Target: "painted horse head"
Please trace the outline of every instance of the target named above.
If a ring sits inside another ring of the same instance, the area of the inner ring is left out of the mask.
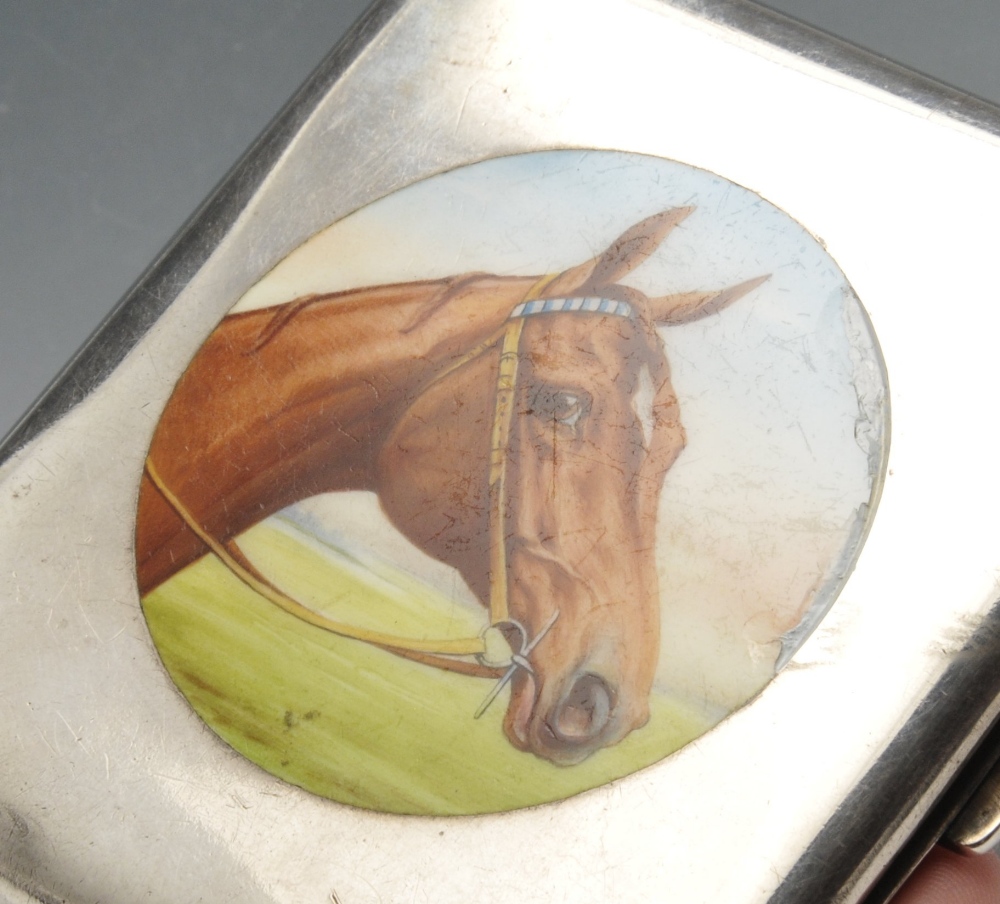
[[[455,567],[485,605],[498,579],[505,579],[509,622],[533,638],[556,617],[548,636],[530,653],[531,668],[516,671],[504,728],[513,745],[563,765],[579,762],[599,748],[615,743],[648,720],[650,694],[658,659],[660,602],[655,557],[658,501],[664,478],[686,443],[659,326],[688,323],[718,311],[759,285],[766,276],[723,290],[652,297],[621,283],[692,210],[678,207],[635,224],[595,258],[537,283],[530,301],[509,311],[521,323],[516,343],[505,350],[516,357],[517,372],[510,391],[511,416],[502,442],[497,446],[496,396],[503,343],[499,338],[421,386],[381,445],[377,468],[377,490],[385,513],[420,548]],[[434,318],[468,294],[460,287],[434,302]],[[502,500],[490,475],[490,456],[503,458]],[[502,557],[489,557],[501,542]]]
[[[202,346],[177,384],[153,436],[139,497],[136,534],[137,583],[143,596],[210,551],[237,569],[247,564],[235,542],[240,533],[282,508],[316,494],[352,490],[375,491],[387,516],[416,546],[457,570],[491,612],[501,584],[505,629],[536,639],[553,624],[514,679],[504,728],[512,744],[558,763],[575,763],[646,722],[659,645],[659,598],[655,557],[658,499],[664,477],[686,443],[659,327],[689,322],[720,310],[761,283],[758,278],[724,290],[652,297],[621,283],[691,211],[680,207],[642,220],[591,260],[544,278],[481,274],[345,290],[228,316]]]

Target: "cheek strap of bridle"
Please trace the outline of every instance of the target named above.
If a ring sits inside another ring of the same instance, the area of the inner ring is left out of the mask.
[[[510,457],[510,436],[516,388],[521,334],[523,330],[525,305],[537,299],[559,274],[548,274],[534,284],[506,322],[502,333],[491,435],[488,487],[489,507],[489,601],[490,625],[483,634],[488,646],[491,636],[496,637],[501,647],[512,651],[507,658],[510,663],[474,715],[477,720],[482,716],[519,669],[535,674],[528,657],[534,648],[551,629],[558,617],[558,609],[532,639],[523,623],[510,618],[507,549],[507,464]],[[514,651],[511,641],[514,633],[518,635],[518,650]],[[476,655],[479,664],[488,664],[485,655]]]
[[[504,327],[500,351],[491,434],[489,481],[490,594],[489,607],[491,627],[510,623],[507,551],[507,494],[506,490],[507,464],[510,457],[510,436],[517,382],[521,338],[526,314],[531,312],[530,307],[560,274],[556,273],[543,276],[528,291],[520,304],[516,306]]]
[[[509,621],[509,597],[506,536],[507,530],[507,465],[510,455],[509,445],[517,378],[520,339],[524,323],[523,317],[509,320],[504,330],[500,351],[491,436],[488,487],[489,495],[489,567],[490,587],[489,608],[491,623],[495,625]]]

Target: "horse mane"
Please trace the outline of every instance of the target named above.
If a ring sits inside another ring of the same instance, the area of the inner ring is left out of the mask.
[[[261,330],[255,342],[243,354],[250,355],[256,354],[278,336],[289,323],[305,309],[315,304],[343,298],[360,291],[371,292],[387,288],[392,284],[383,284],[375,286],[367,286],[360,290],[355,288],[326,293],[315,293],[303,296],[277,306],[277,310]],[[401,329],[401,334],[408,334],[432,318],[441,308],[476,281],[490,275],[484,272],[475,272],[449,277],[444,279],[414,281],[413,286],[443,283],[440,290],[426,303],[410,323]],[[245,311],[233,316],[256,313],[254,311]]]
[[[403,335],[408,334],[431,319],[442,307],[475,282],[490,275],[484,272],[473,272],[446,278],[440,292],[426,304],[412,321],[400,330]]]
[[[337,293],[329,293],[325,294],[314,294],[303,296],[285,304],[280,305],[276,313],[264,326],[253,345],[248,348],[243,354],[247,356],[255,354],[265,347],[271,340],[275,338],[292,319],[305,308],[318,301],[332,298]]]

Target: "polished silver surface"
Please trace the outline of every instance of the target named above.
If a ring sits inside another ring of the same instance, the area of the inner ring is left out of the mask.
[[[986,214],[999,203],[997,114],[907,76],[886,71],[732,3],[674,5],[616,0],[593,4],[416,0],[379,5],[161,260],[63,382],[13,435],[0,468],[1,760],[0,833],[7,898],[76,901],[190,900],[283,902],[407,900],[466,901],[471,891],[496,901],[858,901],[914,829],[997,713],[1000,678],[995,673],[1000,532],[994,517],[1000,489],[992,458],[993,347],[1000,311],[979,302],[993,287],[994,240]],[[758,192],[819,235],[864,302],[884,351],[892,396],[893,438],[882,502],[854,574],[828,617],[766,692],[696,743],[646,771],[566,802],[500,816],[442,821],[405,819],[337,807],[270,778],[217,741],[187,708],[160,668],[139,611],[131,556],[135,493],[151,431],[179,372],[234,300],[307,236],[359,206],[426,175],[492,155],[563,146],[614,148],[668,157],[705,168]],[[730,851],[727,871],[709,853]]]

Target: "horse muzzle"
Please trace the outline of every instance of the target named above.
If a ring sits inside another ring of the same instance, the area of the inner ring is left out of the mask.
[[[564,691],[555,695],[555,699],[547,702],[544,681],[536,684],[537,676],[525,673],[515,679],[504,728],[510,741],[517,747],[560,765],[573,765],[581,762],[597,750],[615,743],[648,720],[646,711],[630,719],[626,708],[620,705],[620,694],[615,683],[593,671],[582,671],[563,684]]]

